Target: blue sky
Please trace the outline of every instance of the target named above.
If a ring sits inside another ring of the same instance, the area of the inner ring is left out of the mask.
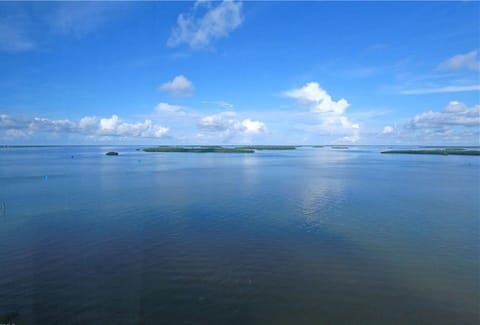
[[[11,144],[241,144],[245,143],[294,144],[480,144],[480,65],[479,61],[480,7],[479,2],[362,2],[201,2],[87,2],[0,3],[0,143]]]

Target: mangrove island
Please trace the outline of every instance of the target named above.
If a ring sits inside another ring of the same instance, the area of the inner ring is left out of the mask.
[[[418,154],[441,155],[480,155],[480,150],[466,150],[462,148],[445,148],[443,149],[431,149],[409,150],[395,150],[383,151],[380,153],[385,154]]]
[[[165,152],[196,153],[254,153],[255,151],[251,149],[229,148],[212,146],[198,147],[186,147],[164,146],[160,146],[158,147],[144,148],[143,151],[148,152]]]

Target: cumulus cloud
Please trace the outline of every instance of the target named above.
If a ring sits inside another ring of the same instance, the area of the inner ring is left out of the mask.
[[[151,138],[158,138],[162,137],[168,132],[168,128],[155,124],[150,120],[146,120],[142,122],[132,123],[124,121],[116,115],[106,118],[99,118],[95,116],[87,116],[82,118],[78,121],[73,121],[66,119],[53,119],[38,117],[28,118],[2,114],[0,117],[0,129],[4,130],[6,136],[11,136],[16,135],[20,136],[33,135],[37,132],[54,133],[72,133],[93,136],[115,136],[128,137]]]
[[[287,91],[282,94],[285,96],[296,99],[299,105],[308,107],[321,121],[319,128],[324,131],[334,134],[335,133],[345,133],[345,131],[350,132],[341,139],[343,141],[352,142],[356,142],[360,139],[359,134],[360,124],[351,122],[346,115],[345,112],[349,105],[348,101],[346,99],[342,98],[337,101],[333,100],[326,90],[325,90],[316,82],[310,82],[300,88]]]
[[[308,105],[311,107],[311,111],[325,113],[333,113],[341,116],[349,105],[349,103],[343,98],[338,101],[333,101],[331,96],[322,88],[315,82],[308,82],[304,87],[296,89],[291,90],[284,93],[285,96],[297,99],[300,105]]]
[[[99,134],[103,135],[118,136],[132,137],[153,138],[159,138],[163,136],[168,132],[168,128],[154,124],[152,121],[147,119],[143,122],[131,123],[125,122],[119,119],[115,114],[110,118],[104,118],[100,120],[100,127]]]
[[[247,118],[242,121],[241,120],[241,125],[240,129],[244,132],[248,134],[257,134],[266,131],[266,127],[264,123],[260,121],[258,121],[252,120]]]
[[[456,126],[467,127],[480,126],[480,105],[476,105],[472,107],[468,107],[463,103],[456,101],[452,101],[441,111],[436,112],[432,111],[428,111],[417,115],[407,124],[407,128],[444,128],[450,126]]]
[[[180,75],[175,77],[172,81],[168,82],[165,83],[160,86],[160,90],[169,93],[170,95],[179,97],[182,96],[187,96],[192,95],[194,90],[193,83],[184,76]]]
[[[438,70],[450,71],[467,69],[468,70],[476,70],[476,71],[480,70],[480,62],[477,58],[477,51],[472,51],[470,52],[456,55],[443,62],[438,66]]]
[[[391,134],[394,130],[395,129],[391,126],[388,125],[384,127],[382,133],[383,134]]]
[[[197,1],[192,10],[188,13],[183,13],[178,16],[177,21],[177,25],[173,28],[170,36],[167,42],[167,46],[171,47],[175,47],[182,44],[186,44],[195,49],[206,47],[214,40],[226,37],[233,31],[239,27],[243,23],[242,3],[233,1],[223,1],[218,4],[214,4],[204,1]]]
[[[206,131],[223,133],[224,135],[235,134],[257,134],[266,132],[267,129],[265,124],[263,122],[254,120],[247,118],[242,120],[237,118],[235,112],[222,112],[222,113],[210,115],[204,117],[199,120],[198,124],[199,128]]]
[[[178,115],[184,115],[187,113],[184,111],[184,107],[170,104],[162,102],[155,107],[155,111],[159,113],[164,113]]]
[[[471,144],[480,145],[480,105],[476,105],[469,107],[463,103],[457,101],[453,101],[441,110],[437,111],[428,111],[415,115],[411,120],[404,124],[403,128],[396,130],[397,141],[408,143],[414,143],[437,144],[441,145],[450,144],[456,144],[460,145]]]

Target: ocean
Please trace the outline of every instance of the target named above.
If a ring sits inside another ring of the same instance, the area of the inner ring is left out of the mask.
[[[17,324],[426,324],[477,324],[480,319],[480,201],[480,156],[380,154],[385,147],[355,146],[344,149],[301,147],[295,150],[242,153],[146,153],[133,146],[54,146],[47,147],[0,148],[0,262],[0,319],[10,317]],[[118,151],[120,156],[105,156],[106,151]]]

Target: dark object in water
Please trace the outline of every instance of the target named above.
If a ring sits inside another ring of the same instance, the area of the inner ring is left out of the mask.
[[[118,156],[119,155],[118,152],[116,152],[110,151],[112,152],[107,152],[106,155],[109,156]]]
[[[5,218],[6,214],[6,205],[4,201],[2,203],[2,214]]]

